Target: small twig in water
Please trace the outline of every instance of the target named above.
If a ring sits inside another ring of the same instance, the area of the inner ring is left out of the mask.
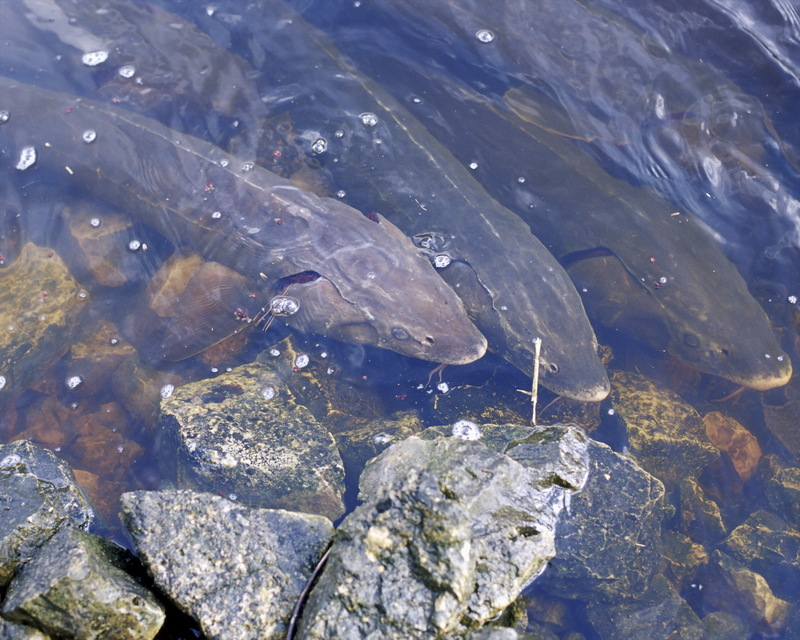
[[[531,396],[532,412],[531,424],[536,427],[536,412],[538,397],[538,388],[539,370],[541,346],[542,339],[538,337],[533,340],[534,346],[534,356],[532,382]]]

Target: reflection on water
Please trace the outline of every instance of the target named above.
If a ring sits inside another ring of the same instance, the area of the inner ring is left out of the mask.
[[[479,116],[478,103],[524,120],[564,141],[616,178],[655,189],[683,215],[694,216],[744,275],[797,369],[800,352],[798,151],[798,14],[789,3],[656,2],[630,9],[613,2],[463,3],[390,0],[346,4],[303,0],[297,8],[434,132],[493,194],[509,193],[508,204],[545,207],[579,197],[582,183],[566,174],[558,197],[537,186],[533,176],[495,165],[505,131]],[[234,330],[226,340],[207,339],[213,312],[234,307],[240,325],[263,304],[245,285],[179,245],[185,240],[57,182],[26,185],[4,160],[0,181],[0,295],[18,305],[1,318],[0,440],[29,439],[68,460],[103,517],[108,535],[118,536],[117,497],[126,490],[157,487],[161,478],[155,461],[159,400],[181,384],[227,372],[282,339],[288,330],[278,319],[264,332]],[[798,560],[793,554],[800,524],[796,494],[800,385],[796,374],[784,388],[737,392],[737,386],[663,355],[661,316],[623,291],[610,241],[574,276],[597,284],[603,301],[614,299],[632,315],[616,325],[616,310],[599,314],[594,330],[614,354],[604,360],[615,373],[611,397],[602,403],[579,403],[541,391],[539,422],[577,421],[599,439],[645,459],[649,438],[631,425],[688,424],[698,437],[687,445],[714,459],[696,479],[663,472],[673,515],[664,522],[663,576],[696,615],[723,623],[740,609],[763,623],[738,637],[789,636],[798,629]],[[251,45],[254,26],[237,20],[237,5],[204,7],[178,1],[166,7],[199,26],[227,51],[185,29],[136,31],[138,9],[120,2],[106,22],[87,14],[74,21],[43,23],[9,9],[2,31],[4,73],[28,82],[97,100],[115,102],[260,163],[318,193],[337,191],[336,168],[326,166],[337,138],[302,122],[298,113],[338,113],[334,91],[315,94],[299,72],[271,93],[266,80],[284,71],[265,68]],[[431,365],[377,349],[347,346],[311,335],[302,348],[325,356],[353,392],[338,399],[390,413],[413,408],[426,426],[467,419],[479,422],[521,422],[529,417],[528,378],[496,356],[443,372],[442,384],[425,384]],[[562,596],[544,577],[527,593],[531,626],[597,637],[601,606]],[[752,589],[778,607],[771,618],[754,602],[725,602],[725,594],[744,590],[727,583],[730,557],[761,576]],[[70,66],[66,53],[110,50],[116,40],[136,51],[136,59]],[[517,98],[529,89],[561,108],[532,115]],[[695,250],[690,275],[705,285],[714,266],[707,252]],[[570,234],[619,224],[595,199],[592,219]],[[185,353],[214,346],[178,363],[167,363],[154,345],[166,340]],[[571,266],[584,259],[584,247],[564,243]],[[753,325],[736,330],[743,346],[759,339]],[[354,113],[370,128],[381,119],[366,106]],[[648,300],[666,283],[648,273]],[[684,345],[698,339],[689,331],[680,331]],[[340,197],[358,203],[356,187]],[[723,314],[722,301],[702,317]],[[301,68],[304,50],[290,52]],[[354,478],[347,478],[351,508]]]

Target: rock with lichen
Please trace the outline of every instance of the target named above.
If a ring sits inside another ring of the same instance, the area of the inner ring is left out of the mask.
[[[22,440],[0,446],[0,510],[4,514],[0,520],[0,586],[7,584],[20,563],[33,556],[38,548],[64,526],[88,528],[94,517],[94,512],[83,491],[77,484],[70,468],[50,452],[39,448],[30,442]]]
[[[134,559],[127,552],[90,533],[70,527],[64,527],[42,546],[21,568],[10,583],[2,607],[2,617],[14,622],[32,625],[54,636],[95,640],[107,638],[128,638],[132,640],[150,640],[156,636],[165,619],[164,609],[157,599],[127,572]]]
[[[206,637],[212,640],[284,640],[294,605],[333,533],[332,523],[324,517],[286,511],[250,508],[218,496],[187,491],[139,492],[124,493],[121,500],[123,521],[133,537],[135,548],[159,588],[181,609],[199,622]]]
[[[162,401],[159,425],[161,435],[160,460],[165,476],[179,488],[229,495],[252,506],[293,510],[322,515],[334,520],[343,514],[344,469],[333,437],[304,406],[298,404],[281,378],[263,364],[253,363],[214,378],[188,384],[175,389],[170,397]]]
[[[372,638],[400,638],[461,637],[498,614],[516,599],[520,591],[543,571],[555,552],[554,529],[569,494],[582,484],[578,468],[587,469],[585,436],[568,428],[557,432],[576,448],[567,464],[556,456],[548,461],[548,478],[478,441],[443,436],[428,441],[414,436],[392,446],[368,464],[359,483],[362,504],[341,523],[327,565],[306,606],[299,634],[307,638],[351,637]],[[558,472],[565,478],[562,482],[553,481]]]

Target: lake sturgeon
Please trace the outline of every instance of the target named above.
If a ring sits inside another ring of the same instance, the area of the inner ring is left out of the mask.
[[[49,91],[0,76],[0,109],[7,113],[7,119],[0,127],[0,166],[28,183],[44,168],[138,216],[169,239],[189,244],[208,260],[219,262],[252,279],[264,273],[269,284],[310,271],[329,282],[351,311],[347,326],[326,330],[331,337],[387,348],[405,355],[443,363],[463,364],[483,356],[487,341],[467,318],[463,305],[400,231],[378,216],[376,223],[343,203],[304,192],[265,169],[246,163],[210,144],[172,130],[152,120],[118,108]]]

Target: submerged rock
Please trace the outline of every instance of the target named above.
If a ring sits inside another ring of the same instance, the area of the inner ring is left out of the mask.
[[[94,512],[83,491],[76,483],[72,471],[51,452],[40,449],[28,441],[19,441],[0,446],[0,510],[4,514],[0,520],[0,586],[7,585],[19,563],[34,555],[37,548],[54,535],[56,531],[65,526],[88,528],[94,517]]]
[[[284,639],[293,607],[333,532],[332,522],[323,517],[277,510],[251,509],[217,496],[186,491],[129,492],[122,496],[122,519],[133,537],[136,548],[160,589],[183,610],[199,622],[206,637],[212,640],[245,640]]]
[[[37,629],[25,625],[21,625],[9,622],[0,618],[0,640],[50,640],[50,636]]]
[[[188,384],[175,390],[173,394],[162,402],[160,422],[162,444],[159,452],[161,465],[166,477],[176,482],[177,487],[231,495],[249,505],[294,510],[320,514],[334,520],[343,514],[344,469],[334,439],[317,421],[306,408],[296,403],[292,394],[278,376],[262,364],[255,363],[240,367],[216,378]]]
[[[326,568],[306,604],[300,629],[301,638],[353,637],[366,638],[398,638],[463,637],[467,631],[481,626],[513,602],[521,590],[541,573],[555,552],[554,527],[571,491],[546,480],[514,460],[475,441],[452,438],[423,439],[411,437],[390,447],[367,465],[360,482],[362,504],[341,523]],[[557,458],[547,460],[554,471],[560,467]],[[574,470],[560,469],[566,477]],[[574,458],[581,459],[579,444]]]
[[[7,620],[34,625],[57,637],[75,637],[87,640],[111,638],[123,638],[148,640],[154,638],[163,624],[165,617],[163,608],[153,595],[120,568],[126,564],[121,547],[115,549],[102,539],[78,529],[65,527],[44,544],[35,556],[26,562],[11,582],[2,607],[2,614]]]
[[[708,441],[700,416],[696,410],[675,393],[661,388],[643,376],[629,372],[617,371],[611,376],[612,386],[611,398],[617,415],[624,423],[629,441],[630,456],[643,468],[669,486],[687,478],[697,477],[704,468],[718,457],[717,449]]]
[[[614,452],[606,445],[588,440],[588,453],[590,464],[589,476],[582,491],[573,496],[568,510],[563,514],[556,527],[557,553],[544,577],[545,584],[557,595],[591,601],[617,602],[623,599],[636,599],[646,590],[661,561],[660,551],[661,523],[668,512],[664,500],[665,491],[662,482],[642,469],[632,460]]]
[[[62,260],[52,250],[27,243],[14,263],[0,271],[0,327],[0,376],[4,376],[0,394],[21,391],[50,368],[68,351],[73,336],[78,330],[80,312],[85,308],[86,294],[71,275]]]
[[[610,640],[620,638],[642,638],[686,640],[698,640],[704,637],[703,623],[663,576],[657,576],[640,599],[632,602],[611,603],[594,603],[589,606],[587,612],[588,617],[601,640]]]

